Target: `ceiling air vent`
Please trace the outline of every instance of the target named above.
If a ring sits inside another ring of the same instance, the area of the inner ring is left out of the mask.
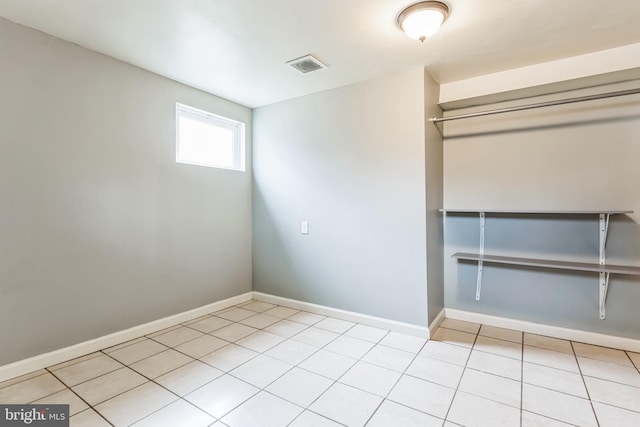
[[[327,68],[328,66],[312,55],[310,54],[305,56],[289,61],[285,63],[298,71],[302,73],[307,73],[319,70],[320,69]]]

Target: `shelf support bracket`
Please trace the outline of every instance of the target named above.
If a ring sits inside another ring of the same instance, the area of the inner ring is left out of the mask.
[[[607,214],[599,214],[599,264],[603,267],[606,263],[606,244],[608,233],[610,214],[606,213]],[[605,319],[605,308],[608,291],[609,279],[610,273],[608,272],[600,271],[599,276],[599,315],[600,319]]]
[[[479,254],[480,258],[478,262],[477,282],[476,289],[476,301],[479,301],[480,299],[482,281],[483,265],[484,248],[485,228],[485,212],[480,212],[480,235]]]
[[[608,291],[610,272],[599,272],[599,311],[600,319],[605,319],[605,308]]]
[[[609,212],[606,214],[600,214],[599,217],[599,263],[603,266],[606,262],[606,245],[610,216]]]

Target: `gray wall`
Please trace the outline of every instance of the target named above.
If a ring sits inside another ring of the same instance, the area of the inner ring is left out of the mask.
[[[262,292],[424,326],[427,321],[425,199],[424,70],[420,68],[406,72],[258,108],[254,112],[254,290]],[[310,234],[302,235],[299,230],[302,219],[310,222]]]
[[[425,120],[425,147],[426,191],[427,271],[428,313],[428,321],[430,325],[444,307],[444,268],[443,261],[444,251],[442,214],[438,211],[443,205],[443,139],[441,134],[431,122]],[[438,107],[439,91],[439,86],[426,71],[425,74],[425,118],[442,117],[442,110]]]
[[[0,365],[117,331],[251,290],[251,172],[227,171],[175,163],[175,101],[187,104],[247,122],[247,152],[250,157],[251,110],[95,53],[0,19],[0,234]]]
[[[640,157],[640,95],[499,115],[447,123],[445,127],[444,160],[445,206],[451,208],[519,209],[526,210],[636,210],[634,215],[612,217],[607,245],[607,262],[640,266],[640,169],[637,164]],[[600,320],[598,314],[598,278],[596,273],[575,273],[550,270],[489,265],[485,268],[481,301],[475,302],[476,263],[457,262],[449,257],[456,251],[478,252],[479,222],[477,216],[448,214],[445,223],[445,301],[447,307],[584,330],[640,339],[640,314],[636,308],[640,299],[640,277],[612,275],[606,309],[606,320]],[[499,216],[488,217],[486,225],[486,253],[592,262],[598,261],[598,225],[596,216]],[[484,109],[594,93],[594,89],[482,107]],[[633,87],[634,83],[597,88],[597,93]]]

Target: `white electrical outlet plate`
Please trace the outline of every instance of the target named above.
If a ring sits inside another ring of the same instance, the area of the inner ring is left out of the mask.
[[[301,224],[301,234],[309,234],[309,222],[307,221],[302,221]]]

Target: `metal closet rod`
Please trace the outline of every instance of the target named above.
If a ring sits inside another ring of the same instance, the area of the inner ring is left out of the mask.
[[[428,119],[432,122],[435,123],[491,115],[540,108],[559,105],[575,103],[630,95],[636,94],[640,94],[640,88],[638,89],[634,89],[612,92],[586,96],[570,98],[561,100],[543,102],[519,106],[509,107],[485,111],[472,113],[463,114],[439,118],[435,117]]]

